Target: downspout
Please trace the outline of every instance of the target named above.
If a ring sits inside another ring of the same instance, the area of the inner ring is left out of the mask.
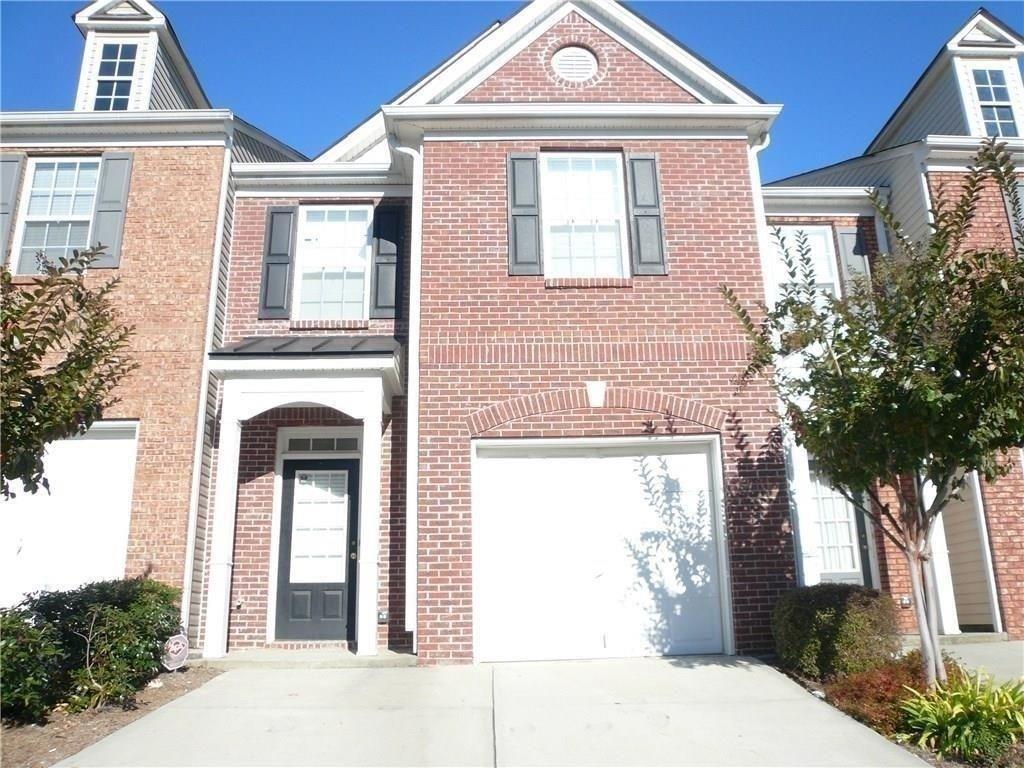
[[[792,534],[793,555],[798,585],[817,584],[821,577],[814,567],[812,573],[808,573],[808,563],[804,562],[807,549],[802,544],[800,507],[809,508],[806,502],[801,506],[800,498],[804,496],[809,483],[806,462],[801,461],[798,468],[794,455],[798,449],[791,435],[787,432],[784,437],[787,488]],[[770,306],[775,303],[775,284],[773,279],[774,245],[767,221],[759,163],[759,154],[771,144],[770,134],[766,131],[752,138],[748,151],[748,162],[756,221],[765,303]],[[781,422],[783,414],[780,400],[777,405]]]
[[[405,601],[405,630],[413,634],[413,652],[417,650],[418,556],[418,446],[420,309],[421,283],[423,184],[423,164],[422,143],[418,149],[394,144],[392,149],[413,158],[413,170],[412,221],[410,251],[410,276],[407,357],[408,382],[407,387],[406,532]]]
[[[181,622],[187,636],[191,606],[191,590],[194,565],[194,557],[203,451],[205,439],[205,419],[209,385],[208,353],[211,349],[217,308],[216,304],[220,263],[222,257],[227,199],[230,182],[233,140],[233,123],[227,123],[225,132],[226,139],[212,261],[207,309],[208,313],[204,345],[202,352],[201,376],[197,409],[196,435],[194,451],[186,544],[185,563],[181,601]]]

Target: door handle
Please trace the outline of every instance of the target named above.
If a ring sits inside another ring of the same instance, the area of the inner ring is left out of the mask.
[[[353,552],[349,554],[350,558],[350,559],[355,560],[357,559],[357,554],[354,552]]]

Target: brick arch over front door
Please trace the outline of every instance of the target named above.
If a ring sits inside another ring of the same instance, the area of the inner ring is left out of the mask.
[[[507,423],[537,415],[587,408],[591,406],[586,387],[578,387],[544,391],[515,398],[477,410],[467,417],[467,425],[472,436],[478,436]],[[636,388],[609,386],[606,390],[602,407],[609,409],[625,409],[669,416],[691,422],[718,432],[722,430],[727,417],[727,412],[700,402],[672,395]]]

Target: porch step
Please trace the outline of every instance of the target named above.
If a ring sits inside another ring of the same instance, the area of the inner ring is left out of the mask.
[[[193,666],[207,666],[222,670],[245,669],[332,669],[355,668],[407,667],[417,666],[417,658],[414,654],[382,651],[375,656],[358,656],[350,651],[333,648],[298,649],[266,648],[256,648],[229,652],[225,657],[217,659],[198,658],[190,661]]]
[[[946,647],[967,644],[1008,642],[1009,638],[1008,634],[1004,632],[999,633],[993,632],[965,632],[960,634],[948,635],[940,635],[940,647]],[[920,644],[920,636],[916,634],[906,634],[901,637],[905,649],[917,648]]]

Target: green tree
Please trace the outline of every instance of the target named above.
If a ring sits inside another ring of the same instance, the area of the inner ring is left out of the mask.
[[[99,282],[85,277],[87,267],[103,249],[81,251],[52,265],[40,257],[41,276],[27,284],[14,281],[8,269],[0,269],[0,323],[2,327],[2,375],[0,381],[2,400],[2,421],[0,425],[0,463],[2,471],[0,490],[5,497],[13,496],[11,482],[19,480],[25,492],[36,493],[40,487],[49,488],[45,473],[44,453],[47,443],[83,433],[117,399],[113,393],[116,386],[136,366],[124,354],[134,329],[121,323],[112,298],[119,278]]]
[[[953,197],[937,194],[930,236],[920,244],[907,238],[889,206],[876,197],[874,203],[892,236],[892,253],[876,256],[869,277],[855,278],[840,299],[817,289],[807,239],[798,232],[794,252],[778,230],[776,234],[790,279],[775,303],[751,312],[726,285],[721,290],[750,340],[750,358],[742,380],[765,376],[779,398],[784,425],[817,461],[836,489],[874,522],[907,558],[926,678],[930,686],[946,678],[938,643],[937,592],[930,562],[935,519],[965,486],[966,476],[976,471],[990,482],[1007,473],[1009,452],[1024,443],[1024,228],[1015,170],[1005,145],[986,140]],[[993,243],[979,248],[968,238],[986,186],[995,185],[1004,196],[1014,224],[1014,244],[1008,248]]]

